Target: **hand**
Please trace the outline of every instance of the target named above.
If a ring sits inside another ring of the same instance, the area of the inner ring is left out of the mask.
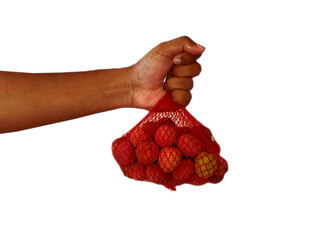
[[[132,87],[132,106],[149,110],[162,98],[167,91],[172,91],[172,97],[174,102],[187,106],[191,99],[191,95],[190,91],[193,86],[193,78],[201,73],[201,65],[195,61],[199,58],[205,49],[203,46],[197,44],[188,37],[184,36],[170,41],[161,43],[145,55],[142,59],[132,66],[133,76],[130,83]]]

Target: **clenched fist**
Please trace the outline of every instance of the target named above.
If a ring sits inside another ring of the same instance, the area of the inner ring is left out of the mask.
[[[201,55],[205,49],[203,46],[197,44],[188,37],[184,36],[170,41],[164,42],[158,45],[145,55],[142,59],[132,66],[132,68],[134,75],[130,83],[132,87],[132,106],[134,107],[146,109],[151,109],[167,91],[172,91],[173,100],[178,103],[187,106],[191,99],[191,95],[190,91],[193,86],[193,77],[199,75],[201,68],[200,64],[196,61]]]

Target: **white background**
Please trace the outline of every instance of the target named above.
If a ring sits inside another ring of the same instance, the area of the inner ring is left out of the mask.
[[[320,220],[319,193],[320,174],[319,129],[320,33],[320,13],[319,1],[286,1],[282,0],[254,1],[122,1],[30,1],[0,0],[0,69],[7,71],[38,72],[61,72],[123,67],[133,64],[157,44],[186,34],[207,48],[200,61],[203,73],[196,78],[192,101],[187,108],[198,120],[211,129],[222,149],[221,155],[229,161],[230,170],[221,184],[200,186],[180,186],[175,193],[155,184],[137,182],[124,177],[113,158],[110,150],[112,141],[133,127],[148,112],[137,109],[120,109],[65,122],[14,133],[0,135],[0,240],[20,239],[201,239],[320,239],[319,224]]]

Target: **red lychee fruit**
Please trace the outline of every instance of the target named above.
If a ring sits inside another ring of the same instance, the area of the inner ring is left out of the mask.
[[[190,157],[194,157],[200,153],[203,149],[202,144],[199,139],[194,136],[190,134],[183,134],[178,138],[177,142],[177,146],[185,156]]]
[[[133,179],[138,180],[140,181],[145,180],[146,176],[145,169],[143,165],[139,162],[136,162],[129,166],[127,171],[128,177]]]
[[[204,178],[208,178],[212,176],[215,172],[217,168],[217,163],[218,159],[216,155],[206,152],[201,152],[195,159],[195,173],[200,177]]]
[[[135,148],[140,142],[149,141],[151,140],[151,134],[147,132],[147,130],[145,128],[141,127],[135,127],[130,133],[130,134],[129,138],[131,143]]]
[[[208,152],[212,152],[216,154],[219,154],[220,152],[220,147],[219,145],[214,138],[209,128],[206,127],[202,125],[198,125],[198,126],[193,127],[190,129],[190,133],[199,138],[203,144],[204,149],[203,150]]]
[[[210,140],[210,142],[213,138],[212,134],[209,128],[206,127],[202,125],[198,125],[193,127],[190,129],[190,132],[194,135],[200,137],[200,135],[202,139],[205,138],[206,140]]]
[[[164,117],[162,118],[157,121],[157,125],[159,126],[166,125],[176,126],[175,125],[172,119],[171,119],[167,117]]]
[[[208,178],[202,178],[195,174],[196,175],[194,175],[190,178],[188,179],[187,183],[198,186],[206,184],[208,182]]]
[[[129,177],[128,172],[129,165],[128,167],[128,165],[126,166],[120,166],[121,170],[126,177]]]
[[[163,125],[159,127],[158,127],[155,133],[154,132],[154,137],[155,141],[160,147],[164,147],[171,146],[173,145],[178,135],[176,130],[175,127],[174,127],[170,125]]]
[[[137,146],[135,153],[138,160],[140,162],[145,165],[148,165],[152,163],[158,158],[159,154],[159,149],[157,145],[153,142],[140,142]]]
[[[226,172],[228,171],[228,165],[227,161],[220,156],[218,158],[218,164],[217,169],[213,175],[213,176],[209,178],[209,182],[212,183],[218,183],[222,181]]]
[[[218,166],[216,172],[215,171],[214,175],[220,175],[220,176],[225,174],[228,170],[228,164],[226,160],[220,156],[218,156]]]
[[[221,150],[219,144],[215,141],[211,141],[209,142],[205,145],[205,146],[204,150],[210,153],[213,153],[217,155],[219,154]]]
[[[123,141],[125,140],[123,138],[119,138],[115,140],[114,140],[112,144],[112,154],[115,159],[116,157],[116,150],[119,144]]]
[[[147,122],[143,124],[142,127],[143,131],[149,136],[151,137],[152,135],[156,130],[158,126],[157,127],[157,123],[153,122]]]
[[[224,177],[224,175],[220,176],[219,176],[214,175],[207,180],[211,183],[212,183],[216,184],[222,181]]]
[[[182,135],[183,134],[188,134],[189,132],[189,128],[187,127],[176,127],[177,133],[178,131],[178,136]]]
[[[153,164],[148,166],[147,165],[146,172],[146,179],[147,181],[159,184],[165,184],[168,182],[170,175],[164,172],[160,169],[160,167],[155,164]]]
[[[182,157],[181,151],[179,149],[172,147],[163,147],[159,154],[159,165],[161,169],[165,172],[171,172],[180,164]]]
[[[184,160],[183,160],[177,168],[173,171],[172,176],[175,181],[179,184],[185,183],[189,178],[193,176],[194,172],[194,164],[192,160],[188,159]]]
[[[115,158],[119,165],[123,166],[131,164],[135,162],[135,160],[136,160],[133,146],[127,141],[122,141],[118,146],[115,153],[116,158]]]

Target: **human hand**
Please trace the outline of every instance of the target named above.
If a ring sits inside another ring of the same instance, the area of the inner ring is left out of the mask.
[[[172,97],[175,102],[187,106],[191,99],[191,95],[190,91],[193,86],[193,78],[201,73],[201,66],[196,60],[199,58],[205,49],[203,46],[197,44],[188,37],[184,36],[159,44],[144,56],[144,57],[131,67],[134,76],[129,80],[132,90],[131,94],[133,107],[141,108],[149,110],[162,98],[167,91],[172,91]]]

